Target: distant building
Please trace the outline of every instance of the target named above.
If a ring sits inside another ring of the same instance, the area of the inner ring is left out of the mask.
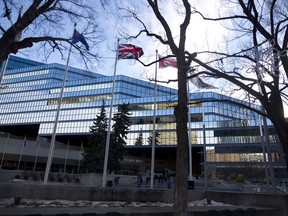
[[[51,136],[53,131],[57,106],[61,88],[65,66],[58,64],[44,64],[10,55],[9,61],[2,85],[8,86],[0,89],[0,141],[1,169],[28,169],[44,170],[46,165]],[[252,178],[265,177],[264,169],[268,156],[262,152],[267,150],[263,137],[260,133],[259,115],[241,106],[244,102],[231,97],[212,92],[190,93],[190,120],[192,152],[193,175],[199,175],[203,174],[204,154],[206,148],[207,169],[209,177],[228,176],[235,174],[242,174]],[[81,146],[85,146],[90,127],[104,99],[108,114],[111,97],[113,77],[74,68],[70,66],[64,93],[57,130],[56,143],[51,170],[57,172],[78,172],[81,158]],[[125,158],[123,162],[123,170],[131,173],[150,168],[151,147],[147,141],[153,130],[154,84],[149,82],[122,75],[117,75],[114,100],[114,113],[118,104],[129,103],[132,109],[132,125],[129,131],[126,148],[129,154]],[[156,131],[159,135],[155,153],[155,172],[162,172],[166,168],[175,169],[176,147],[177,142],[174,109],[177,99],[177,90],[157,84]],[[280,176],[285,169],[284,158],[278,138],[270,121],[268,121],[268,126],[270,145],[275,173]],[[134,145],[140,133],[143,138],[143,145]],[[260,106],[254,105],[257,110]],[[26,140],[23,148],[24,139]]]

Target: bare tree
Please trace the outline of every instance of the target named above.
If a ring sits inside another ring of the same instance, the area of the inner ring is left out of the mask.
[[[283,0],[261,1],[248,0],[222,1],[223,8],[227,5],[234,10],[232,15],[228,15],[226,10],[225,15],[214,18],[208,17],[196,9],[192,10],[191,6],[188,0],[177,1],[180,12],[183,18],[179,32],[173,32],[163,12],[164,5],[159,6],[160,3],[156,0],[147,0],[149,8],[152,10],[154,16],[160,23],[165,33],[161,35],[159,29],[151,30],[144,19],[133,9],[125,9],[140,24],[141,28],[138,33],[132,36],[128,34],[127,38],[137,38],[144,34],[160,42],[171,50],[172,54],[166,57],[174,56],[177,60],[178,71],[177,75],[178,87],[178,104],[175,108],[177,141],[176,181],[174,211],[174,216],[187,215],[187,153],[188,147],[187,124],[187,106],[186,79],[201,75],[205,75],[222,80],[231,84],[229,90],[231,94],[240,92],[244,99],[251,102],[251,110],[255,111],[254,103],[258,102],[263,105],[264,110],[257,110],[257,112],[269,118],[275,126],[277,132],[284,151],[287,168],[288,168],[288,124],[285,119],[283,102],[287,104],[287,86],[288,64],[287,52],[288,38],[288,30],[287,1]],[[227,41],[227,50],[223,51],[203,51],[195,53],[187,51],[187,46],[186,35],[191,16],[196,14],[200,14],[204,20],[216,22],[231,21],[231,25],[227,25],[227,31],[233,31],[226,34],[234,36],[234,38]],[[191,77],[188,73],[192,66],[196,72]],[[151,63],[142,65],[148,66],[156,62]],[[239,46],[239,50],[235,49]]]
[[[202,74],[223,79],[231,83],[231,91],[239,93],[245,96],[242,98],[254,102],[260,102],[264,109],[261,114],[269,118],[273,124],[276,130],[284,152],[287,172],[288,174],[288,121],[285,119],[284,106],[288,101],[287,87],[288,67],[288,58],[287,54],[288,48],[288,2],[283,0],[261,1],[248,0],[250,1],[236,0],[238,1],[223,1],[223,5],[228,5],[235,10],[229,11],[229,15],[216,17],[217,18],[208,17],[196,10],[192,12],[201,15],[204,20],[210,21],[225,22],[226,27],[231,26],[227,35],[232,35],[227,40],[228,51],[223,52],[219,51],[212,52],[208,52],[213,59],[208,62],[204,59],[200,53],[194,60],[198,66],[198,75]],[[234,45],[237,40],[237,46]]]
[[[182,0],[182,5],[185,12],[180,28],[179,37],[176,39],[173,34],[172,30],[164,16],[162,16],[157,0],[147,0],[148,3],[155,17],[161,24],[165,33],[164,35],[157,34],[151,31],[132,9],[125,9],[128,13],[140,23],[142,28],[137,35],[128,37],[131,38],[136,38],[143,34],[156,39],[164,45],[168,46],[172,52],[171,56],[175,56],[177,60],[178,88],[178,103],[175,108],[176,123],[177,143],[176,179],[174,206],[174,216],[183,216],[187,215],[187,192],[188,168],[187,170],[188,162],[188,142],[187,123],[188,119],[187,96],[187,87],[186,78],[189,71],[191,63],[195,57],[197,53],[189,53],[186,49],[186,33],[191,17],[191,7],[188,0]],[[154,61],[150,64],[156,63]]]
[[[71,42],[72,32],[74,23],[79,23],[78,31],[83,34],[91,47],[99,43],[99,31],[97,28],[96,5],[95,1],[60,0],[39,0],[23,1],[16,3],[16,1],[3,0],[3,12],[1,19],[6,21],[6,25],[2,21],[0,25],[0,62],[6,59],[10,53],[37,45],[37,51],[47,58],[55,51],[58,51],[64,59],[63,50],[67,50],[67,45]],[[79,50],[82,57],[92,55],[96,56],[76,44],[72,45]],[[15,16],[23,5],[23,9],[20,19]],[[22,33],[22,37],[19,41],[15,38]],[[102,0],[101,3],[106,4],[106,0]],[[66,31],[67,29],[71,29],[71,31]]]

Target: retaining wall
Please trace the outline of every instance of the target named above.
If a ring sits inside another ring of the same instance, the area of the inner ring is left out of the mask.
[[[216,201],[224,203],[229,203],[235,205],[260,206],[258,207],[269,207],[274,208],[279,210],[277,215],[282,216],[288,216],[288,194],[255,193],[230,192],[216,191],[206,191],[205,193],[205,197],[209,198]]]
[[[26,184],[9,183],[7,184],[0,184],[0,198],[11,198],[20,197],[28,199],[40,199],[53,200],[58,199],[75,201],[78,200],[103,201],[115,201],[138,202],[158,202],[173,203],[174,199],[174,189],[150,189],[115,187],[86,187],[82,186],[58,185],[48,185]],[[273,215],[282,216],[288,216],[288,194],[245,193],[239,192],[208,191],[198,190],[188,190],[188,201],[199,200],[207,198],[220,202],[240,206],[250,206],[271,208],[275,209]]]

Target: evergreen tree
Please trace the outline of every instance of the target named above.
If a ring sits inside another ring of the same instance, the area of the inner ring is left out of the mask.
[[[136,139],[134,143],[135,146],[141,146],[145,143],[144,142],[143,136],[142,129],[141,127],[140,133],[139,133],[137,138]]]
[[[83,155],[82,166],[86,171],[91,172],[103,171],[105,152],[107,134],[108,126],[105,105],[104,100],[100,110],[100,114],[94,119],[93,124],[90,128],[91,135],[89,138],[88,145],[84,150]],[[125,149],[124,147],[126,144],[127,135],[131,122],[129,116],[131,115],[129,105],[127,104],[123,104],[118,106],[118,112],[114,115],[113,119],[114,123],[112,127],[113,129],[110,139],[109,151],[108,160],[108,167],[109,172],[113,171],[117,172],[120,168],[120,161],[122,160],[125,153]]]
[[[155,134],[155,145],[157,145],[161,142],[159,140],[160,136],[160,133],[156,131]],[[152,145],[153,137],[153,132],[150,133],[152,134],[148,137],[147,141],[148,145]]]
[[[121,104],[123,105],[118,105],[118,111],[115,115],[114,113],[113,119],[114,123],[112,127],[113,128],[113,132],[111,138],[109,155],[108,162],[108,169],[110,172],[113,171],[117,172],[120,168],[120,161],[122,161],[125,153],[125,149],[126,141],[129,128],[131,125],[131,121],[129,116],[131,115],[130,110],[129,104]]]
[[[84,152],[82,153],[83,157],[82,161],[81,161],[83,169],[88,172],[95,172],[103,170],[104,162],[105,149],[107,133],[107,129],[108,127],[105,107],[105,103],[104,100],[101,107],[100,108],[100,112],[98,116],[97,114],[95,120],[94,118],[93,124],[90,128],[90,130],[91,136],[89,137],[88,144],[86,148],[84,148]]]

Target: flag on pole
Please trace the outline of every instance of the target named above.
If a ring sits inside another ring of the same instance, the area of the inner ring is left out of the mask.
[[[217,88],[212,85],[205,83],[202,79],[197,76],[190,79],[189,79],[191,83],[195,85],[197,87],[203,89],[215,89]],[[177,68],[177,60],[174,58],[168,58],[162,59],[160,58],[164,58],[159,55],[159,59],[161,59],[161,60],[159,62],[159,68],[173,67]],[[190,70],[190,74],[193,75],[194,73],[194,71],[192,70]]]
[[[14,40],[15,42],[19,42],[21,39],[22,35],[22,31],[20,32],[16,35],[16,36]],[[22,5],[19,10],[19,12],[17,22],[21,20],[22,18],[21,12],[22,10]],[[16,54],[18,51],[18,49],[16,49],[11,52],[14,54]]]
[[[190,79],[190,82],[196,86],[196,87],[204,89],[216,89],[218,88],[214,86],[206,83],[203,81],[198,77],[194,77]]]
[[[160,58],[164,58],[163,57],[159,55],[159,59],[161,59],[159,62],[159,68],[162,68],[160,69],[168,67],[173,67],[177,68],[177,60],[173,58],[168,58],[162,59]]]
[[[88,50],[89,52],[89,46],[86,40],[82,34],[81,34],[75,29],[73,34],[72,43],[74,44],[80,41],[85,47],[87,51]]]
[[[137,59],[141,57],[144,53],[142,48],[131,44],[119,44],[118,47],[118,55],[117,59]]]
[[[190,79],[189,79],[191,83],[195,85],[197,87],[203,89],[216,89],[218,88],[214,86],[206,83],[201,79],[197,76],[195,77],[194,77]],[[194,70],[190,70],[190,75],[193,75],[194,74]]]

